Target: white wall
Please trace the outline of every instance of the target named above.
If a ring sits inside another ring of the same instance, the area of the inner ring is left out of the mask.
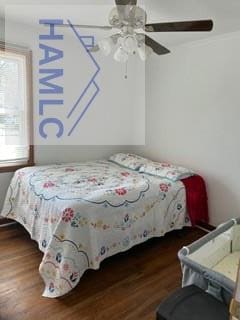
[[[107,158],[114,153],[125,151],[129,151],[130,147],[120,146],[37,146],[36,148],[35,155],[37,164],[65,163],[68,162],[84,161]]]
[[[4,37],[4,29],[5,25],[4,20],[0,18],[0,39],[3,39]]]
[[[35,146],[35,158],[36,164],[62,163],[65,162],[73,162],[108,158],[113,153],[124,151],[129,151],[132,147],[113,145],[100,145],[94,146],[82,145],[70,146],[64,145],[66,146]],[[26,46],[32,49],[34,47],[32,34],[33,30],[27,26],[12,23],[8,23],[6,28],[7,32],[7,37],[6,41]],[[115,103],[114,107],[119,108],[121,105],[121,100],[118,99],[115,101],[116,95],[116,93],[121,87],[121,82],[125,81],[123,77],[124,73],[118,73],[118,78],[117,76],[115,84],[113,80],[115,76],[113,72],[113,66],[106,66],[109,68],[104,72],[111,72],[112,78],[109,78],[109,83],[103,82],[99,80],[101,85],[105,89],[108,85],[109,90],[105,92],[105,96],[101,95],[100,101],[97,101],[97,106],[110,103],[113,105],[113,100]],[[2,207],[6,192],[12,176],[12,173],[0,174],[0,212]],[[33,53],[33,70],[34,104],[35,108],[38,104],[36,92],[38,88],[37,81],[38,61],[34,51]],[[0,19],[0,39],[4,39],[4,21]],[[120,69],[119,65],[115,64],[114,67]],[[126,84],[125,85],[127,90],[131,93]],[[127,99],[126,95],[125,99]]]
[[[216,225],[226,220],[240,215],[240,150],[239,146],[240,130],[239,120],[240,114],[240,33],[236,33],[212,40],[191,44],[174,49],[171,55],[159,57],[153,57],[149,60],[147,70],[147,143],[145,147],[136,148],[136,152],[146,155],[156,160],[164,160],[192,168],[202,175],[206,180],[209,194],[210,212],[210,223]]]
[[[173,49],[170,55],[160,57],[152,56],[147,64],[146,92],[147,112],[147,146],[134,148],[135,152],[145,155],[153,159],[168,161],[190,167],[205,177],[208,187],[210,210],[210,223],[216,225],[232,217],[240,216],[240,202],[239,198],[240,182],[239,178],[240,160],[240,152],[239,145],[240,129],[239,125],[240,111],[239,105],[240,97],[240,69],[239,65],[240,49],[240,37],[238,33],[213,39],[209,42],[204,41],[180,47]],[[36,147],[36,160],[39,164],[57,162],[82,161],[90,159],[103,158],[114,152],[132,150],[131,147],[82,146],[76,147]],[[11,174],[0,174],[0,208]]]

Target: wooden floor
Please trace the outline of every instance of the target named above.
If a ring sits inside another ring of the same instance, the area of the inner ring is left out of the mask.
[[[180,235],[174,232],[162,238],[152,240],[142,245],[135,247],[126,253],[112,257],[103,262],[99,271],[87,271],[76,288],[67,296],[57,299],[43,298],[41,295],[43,291],[43,282],[38,273],[38,268],[43,255],[38,249],[36,243],[32,241],[22,227],[16,225],[11,227],[0,229],[0,320],[54,320],[76,320],[154,320],[156,307],[166,296],[180,286],[181,278],[181,272],[177,254],[178,250],[182,247],[201,237],[205,233],[196,229],[185,229]]]

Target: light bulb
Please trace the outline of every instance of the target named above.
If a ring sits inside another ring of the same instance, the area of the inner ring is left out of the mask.
[[[151,47],[147,46],[143,43],[141,43],[138,47],[138,49],[137,50],[141,60],[144,61],[146,61],[148,57],[152,54],[153,50]]]
[[[123,63],[127,62],[128,58],[128,54],[125,50],[124,51],[122,47],[119,47],[116,51],[114,55],[114,59],[118,62]]]
[[[114,42],[113,42],[112,38],[108,38],[101,40],[98,44],[100,49],[105,56],[111,55],[110,54],[114,46]]]

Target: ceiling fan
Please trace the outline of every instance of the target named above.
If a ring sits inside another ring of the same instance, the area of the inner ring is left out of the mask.
[[[130,55],[138,54],[141,60],[145,61],[152,52],[156,53],[158,55],[162,55],[170,53],[168,49],[154,40],[150,37],[141,31],[142,30],[147,33],[162,32],[205,32],[213,30],[213,20],[201,20],[189,21],[173,22],[147,23],[147,14],[141,7],[137,6],[137,0],[115,0],[116,7],[112,9],[109,15],[109,26],[83,25],[73,25],[76,27],[94,29],[109,30],[118,29],[117,33],[100,41],[96,46],[92,47],[89,51],[96,52],[100,50],[108,57],[116,45],[117,49],[114,54],[114,59],[119,62],[126,62]],[[62,26],[69,26],[67,23]]]

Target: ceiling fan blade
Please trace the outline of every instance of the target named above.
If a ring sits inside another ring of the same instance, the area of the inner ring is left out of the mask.
[[[95,29],[107,30],[111,30],[114,28],[111,26],[102,26],[90,25],[86,25],[72,24],[72,26],[78,28]],[[70,27],[70,24],[55,24],[59,27]],[[45,25],[50,25],[53,23],[45,23]]]
[[[170,53],[170,50],[169,50],[151,38],[149,36],[145,35],[145,44],[153,49],[154,52],[159,55],[162,55]]]
[[[194,20],[196,21],[192,21],[172,22],[166,22],[160,23],[146,24],[145,29],[146,32],[202,32],[211,31],[213,28],[213,21],[211,20]]]
[[[126,5],[137,5],[137,0],[115,0],[115,2],[117,6]]]

